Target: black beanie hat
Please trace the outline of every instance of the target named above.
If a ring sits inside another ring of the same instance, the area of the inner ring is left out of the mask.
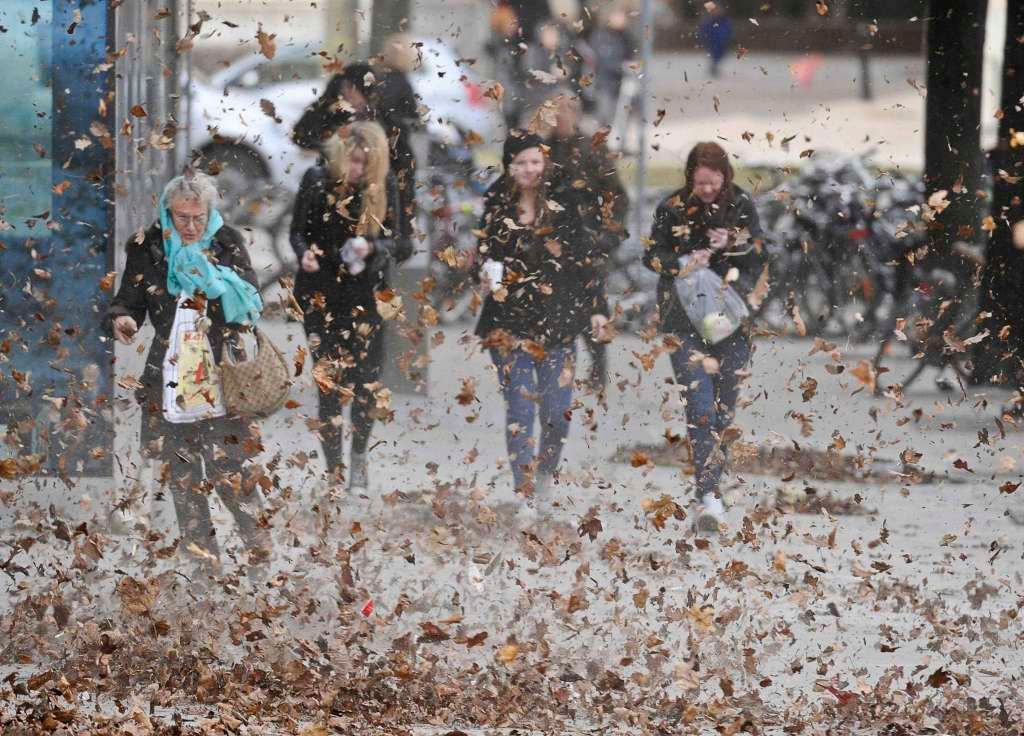
[[[510,164],[517,154],[525,150],[536,147],[544,149],[544,141],[539,135],[520,129],[514,129],[509,132],[504,144],[502,162],[503,160],[503,167],[507,170]]]
[[[333,77],[326,92],[328,97],[339,97],[341,93],[341,86],[343,82],[349,83],[362,93],[365,97],[369,98],[374,90],[376,79],[372,68],[364,62],[356,62],[346,66],[342,72]]]

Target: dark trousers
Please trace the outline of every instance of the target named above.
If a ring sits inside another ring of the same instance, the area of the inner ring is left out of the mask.
[[[263,534],[255,517],[243,508],[242,473],[248,429],[242,419],[220,418],[184,424],[161,423],[162,446],[152,456],[163,464],[158,473],[161,482],[170,486],[182,540],[186,548],[190,541],[218,558],[220,550],[210,512],[209,493],[215,492],[232,515],[245,545],[250,549],[260,545]]]
[[[740,378],[736,373],[748,364],[751,353],[751,339],[742,328],[721,342],[711,346],[695,335],[680,336],[683,345],[670,356],[676,380],[685,392],[688,433],[692,444],[698,497],[718,491],[724,465],[725,457],[719,445],[722,433],[732,422],[739,392]],[[715,358],[718,363],[718,372],[709,372],[701,360],[692,360],[694,352]]]
[[[319,418],[321,422],[320,433],[324,456],[329,472],[343,466],[343,434],[341,420],[345,403],[351,403],[352,452],[358,454],[366,453],[374,423],[376,402],[373,385],[380,381],[384,357],[384,337],[382,323],[346,323],[344,327],[333,325],[329,328],[307,326],[307,335],[315,333],[320,337],[320,344],[310,349],[316,370],[323,371],[333,385],[327,387],[319,383]]]

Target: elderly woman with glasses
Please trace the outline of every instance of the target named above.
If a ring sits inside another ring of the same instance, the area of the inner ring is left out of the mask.
[[[205,335],[210,350],[201,353],[218,363],[224,345],[235,346],[240,328],[253,324],[260,317],[262,302],[242,235],[224,222],[215,204],[219,194],[211,177],[197,172],[175,177],[166,186],[160,199],[157,220],[140,236],[133,236],[126,245],[127,260],[120,286],[109,311],[115,338],[125,344],[132,344],[147,315],[155,331],[137,393],[142,409],[141,443],[144,454],[163,463],[157,477],[170,486],[181,534],[181,552],[209,561],[219,558],[219,546],[211,519],[208,494],[215,491],[234,518],[252,564],[265,561],[267,536],[253,515],[243,508],[242,465],[246,455],[259,449],[259,437],[249,437],[249,429],[240,418],[226,416],[221,403],[207,391],[208,407],[201,404],[187,419],[168,402],[168,386],[173,397],[176,383],[165,379],[165,370],[177,360],[175,318],[180,309],[193,309],[195,336]]]

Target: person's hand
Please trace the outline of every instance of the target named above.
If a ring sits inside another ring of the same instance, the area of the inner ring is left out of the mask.
[[[113,321],[113,327],[115,338],[122,343],[128,345],[133,344],[135,336],[138,331],[138,326],[133,317],[126,315],[116,317]]]
[[[602,314],[593,314],[590,318],[592,333],[598,342],[610,342],[613,336],[613,332],[608,317]]]
[[[313,248],[305,250],[301,260],[301,267],[304,272],[311,273],[319,272],[320,268],[317,256]]]
[[[725,228],[713,228],[708,230],[708,237],[711,248],[714,251],[722,250],[729,246],[730,242],[730,231]]]
[[[708,267],[712,253],[711,249],[699,249],[690,253],[691,261],[695,267]]]
[[[365,260],[373,251],[373,245],[369,241],[362,237],[351,238],[348,242],[351,244],[352,252],[356,257]]]

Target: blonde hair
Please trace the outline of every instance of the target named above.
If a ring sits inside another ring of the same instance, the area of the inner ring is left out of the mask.
[[[349,190],[362,189],[362,210],[359,214],[356,228],[357,234],[374,237],[380,234],[387,211],[387,178],[389,170],[389,148],[387,138],[380,125],[371,121],[358,121],[344,127],[328,140],[324,147],[328,170],[332,177]],[[358,148],[364,152],[366,159],[362,181],[354,182],[348,180],[348,168],[346,164],[353,151]]]

